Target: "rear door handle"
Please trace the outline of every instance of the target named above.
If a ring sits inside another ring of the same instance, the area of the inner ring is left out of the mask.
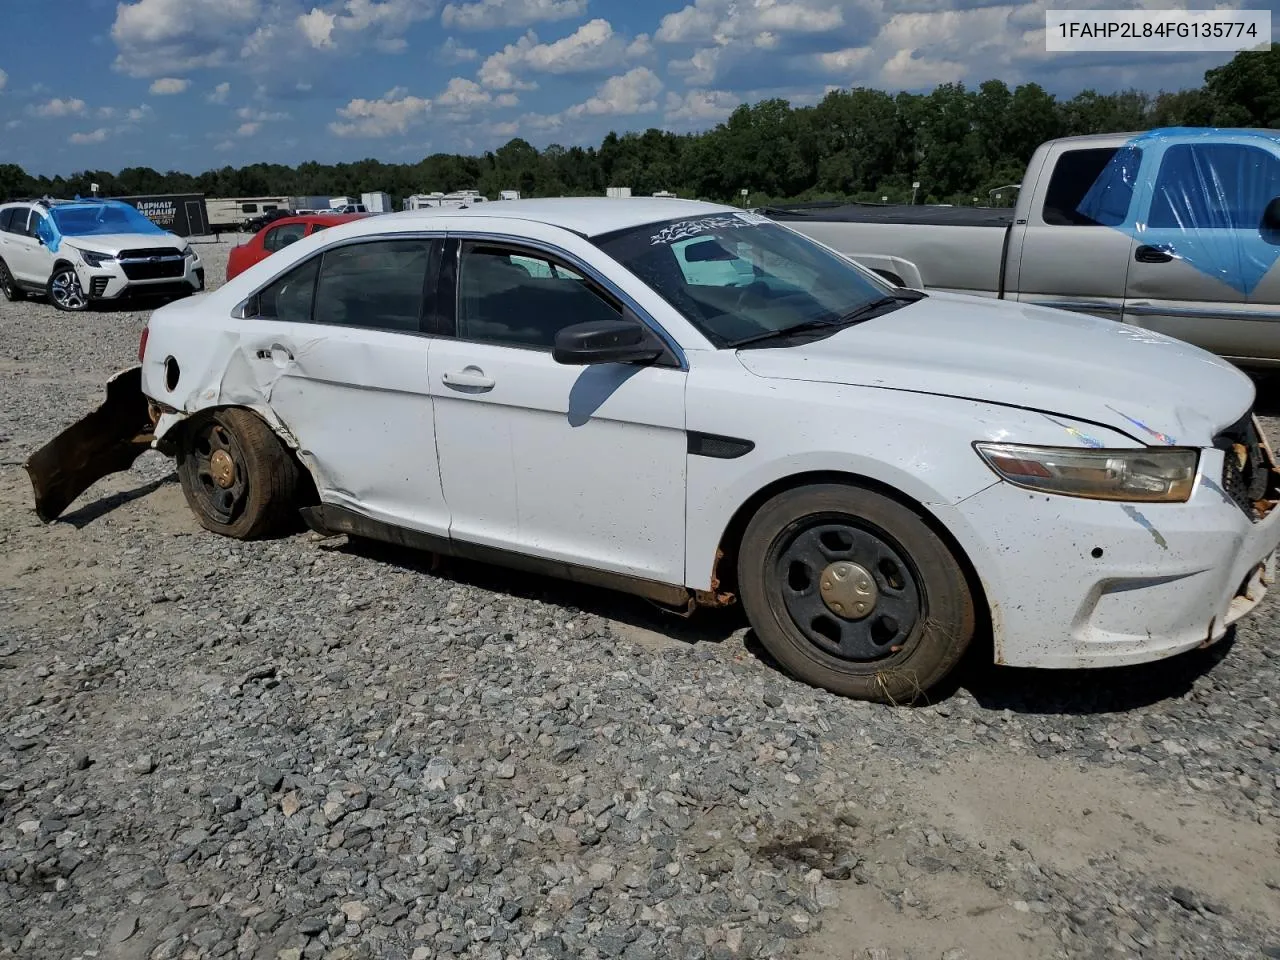
[[[1174,257],[1167,247],[1148,245],[1140,245],[1135,252],[1135,261],[1145,263],[1164,263],[1172,261]]]
[[[449,386],[461,389],[482,390],[488,390],[493,388],[495,384],[494,379],[484,374],[482,370],[475,366],[468,366],[462,370],[444,373],[442,378],[444,383]]]

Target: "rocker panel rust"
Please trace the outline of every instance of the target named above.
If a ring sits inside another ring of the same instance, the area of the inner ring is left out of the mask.
[[[106,383],[106,400],[101,406],[66,429],[31,455],[24,465],[33,485],[36,513],[44,523],[51,522],[93,484],[111,474],[128,469],[152,444],[154,438],[147,399],[141,390],[141,366],[134,366],[115,375]]]

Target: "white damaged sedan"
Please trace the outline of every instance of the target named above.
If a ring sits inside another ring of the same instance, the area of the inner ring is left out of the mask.
[[[381,539],[626,590],[682,610],[740,600],[759,639],[794,677],[848,696],[902,703],[932,688],[952,670],[975,637],[990,633],[996,662],[1029,667],[1089,667],[1150,661],[1216,641],[1263,596],[1280,534],[1276,465],[1252,415],[1253,383],[1228,363],[1185,343],[1119,323],[1008,302],[903,290],[786,227],[730,207],[685,201],[596,199],[514,201],[472,209],[401,213],[349,223],[294,243],[214,292],[158,309],[143,336],[139,365],[111,381],[107,403],[29,460],[39,514],[50,521],[94,481],[152,446],[175,456],[187,501],[207,530],[243,539],[283,530],[301,514],[314,530]]]

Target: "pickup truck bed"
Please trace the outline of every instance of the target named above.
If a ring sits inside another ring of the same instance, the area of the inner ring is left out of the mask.
[[[759,212],[777,221],[801,221],[812,220],[836,222],[895,223],[946,226],[966,226],[1004,228],[1012,224],[1014,217],[1013,208],[990,208],[957,206],[895,205],[852,203],[815,202],[791,204],[762,208]]]

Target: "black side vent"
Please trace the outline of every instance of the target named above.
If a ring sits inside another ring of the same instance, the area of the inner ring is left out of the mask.
[[[723,459],[734,459],[745,455],[754,449],[754,443],[748,440],[691,431],[688,435],[688,454]]]

